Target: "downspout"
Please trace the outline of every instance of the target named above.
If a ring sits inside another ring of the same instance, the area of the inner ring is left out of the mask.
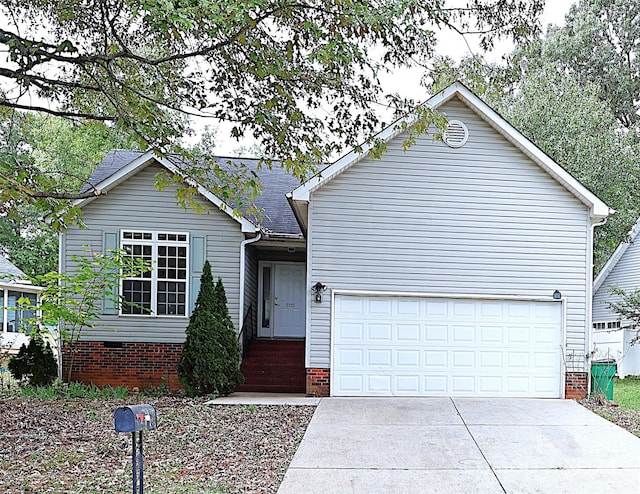
[[[262,233],[258,232],[256,237],[246,239],[240,243],[240,271],[239,298],[238,321],[238,332],[242,331],[242,327],[244,316],[244,306],[245,284],[245,266],[246,262],[245,255],[247,245],[257,242],[262,239]]]
[[[585,358],[587,377],[587,396],[589,397],[591,393],[591,375],[589,362],[591,357],[592,333],[593,332],[592,317],[594,265],[593,261],[595,228],[599,226],[603,226],[607,221],[609,217],[606,217],[600,221],[591,224],[590,241],[588,248],[588,254],[589,258],[587,278],[588,280],[586,302],[586,322],[587,328],[585,346]],[[610,210],[610,214],[615,213],[615,211]]]
[[[57,353],[58,367],[58,379],[62,382],[63,376],[63,364],[62,353],[63,349],[61,320],[57,320],[57,343],[58,349]],[[66,255],[66,251],[64,247],[64,232],[59,232],[58,265],[58,274],[62,274],[65,268],[65,264],[64,259]],[[61,283],[61,279],[59,278],[57,283]]]

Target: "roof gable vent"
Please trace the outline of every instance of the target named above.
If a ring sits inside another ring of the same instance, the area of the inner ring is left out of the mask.
[[[458,148],[464,146],[468,139],[468,129],[466,125],[462,122],[458,120],[450,120],[447,126],[447,128],[443,135],[443,139],[446,144],[450,147],[454,148]]]

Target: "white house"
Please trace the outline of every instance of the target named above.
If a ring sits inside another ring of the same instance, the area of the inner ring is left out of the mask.
[[[260,171],[264,190],[257,204],[266,211],[262,219],[234,215],[202,184],[196,184],[206,215],[177,206],[172,189],[156,190],[153,177],[163,169],[180,173],[179,160],[138,152],[114,151],[105,159],[89,182],[104,194],[79,202],[87,229],[70,229],[61,238],[61,270],[73,270],[72,254],[81,255],[84,244],[99,252],[122,248],[156,263],[157,269],[140,278],[123,280],[121,296],[138,304],[138,311],[104,302],[101,326],[85,334],[76,349],[76,377],[101,384],[142,385],[165,379],[176,384],[175,368],[198,286],[199,275],[204,259],[210,260],[215,277],[223,278],[233,318],[245,343],[244,369],[247,389],[305,391],[310,394],[342,396],[443,396],[582,397],[586,392],[591,342],[592,258],[594,228],[610,214],[607,206],[463,85],[456,82],[425,103],[448,115],[449,126],[443,142],[425,134],[405,151],[405,134],[397,123],[378,134],[388,147],[381,157],[373,160],[366,150],[351,152],[301,184],[278,168]]]

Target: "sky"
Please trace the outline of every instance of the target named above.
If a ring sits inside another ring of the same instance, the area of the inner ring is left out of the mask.
[[[396,91],[402,96],[421,102],[427,100],[429,96],[420,84],[421,75],[419,71],[404,69],[396,71],[392,74],[381,77],[382,82],[389,92]],[[455,59],[459,59],[470,53],[470,47],[476,55],[481,53],[476,40],[471,37],[467,37],[467,42],[457,34],[451,31],[443,31],[438,34],[439,41],[435,51],[440,55],[447,55]],[[564,17],[571,7],[578,0],[546,0],[545,8],[541,18],[541,23],[544,32],[549,24],[564,25]],[[236,156],[238,148],[242,145],[247,147],[253,145],[250,140],[239,143],[234,139],[228,138],[229,132],[224,124],[219,124],[217,137],[216,154],[223,156]],[[503,41],[498,43],[493,51],[483,56],[493,62],[499,62],[502,56],[510,52],[513,48],[513,42]]]

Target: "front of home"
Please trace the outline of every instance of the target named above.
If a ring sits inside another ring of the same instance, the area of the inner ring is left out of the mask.
[[[70,254],[80,254],[87,243],[94,250],[124,249],[151,260],[156,267],[146,278],[123,280],[120,294],[146,308],[138,313],[105,302],[99,326],[85,334],[79,348],[77,379],[103,384],[176,386],[175,367],[197,290],[201,266],[206,258],[225,285],[231,313],[245,346],[246,389],[286,390],[266,381],[269,369],[290,359],[283,347],[267,352],[266,344],[276,342],[302,348],[301,358],[288,366],[300,370],[301,379],[279,370],[282,380],[291,378],[293,389],[312,394],[342,396],[483,396],[576,397],[586,392],[590,331],[593,228],[608,215],[610,209],[462,85],[454,84],[427,102],[449,117],[449,130],[443,142],[424,135],[405,151],[405,135],[392,126],[377,136],[387,142],[387,150],[380,159],[370,159],[365,151],[346,155],[301,185],[280,170],[261,172],[265,190],[258,202],[265,212],[260,223],[235,216],[202,186],[199,200],[210,209],[204,215],[176,206],[173,191],[154,189],[154,176],[163,169],[176,170],[170,160],[149,153],[113,152],[104,161],[91,182],[105,194],[80,202],[87,230],[71,229],[62,236],[62,269],[72,269]]]

